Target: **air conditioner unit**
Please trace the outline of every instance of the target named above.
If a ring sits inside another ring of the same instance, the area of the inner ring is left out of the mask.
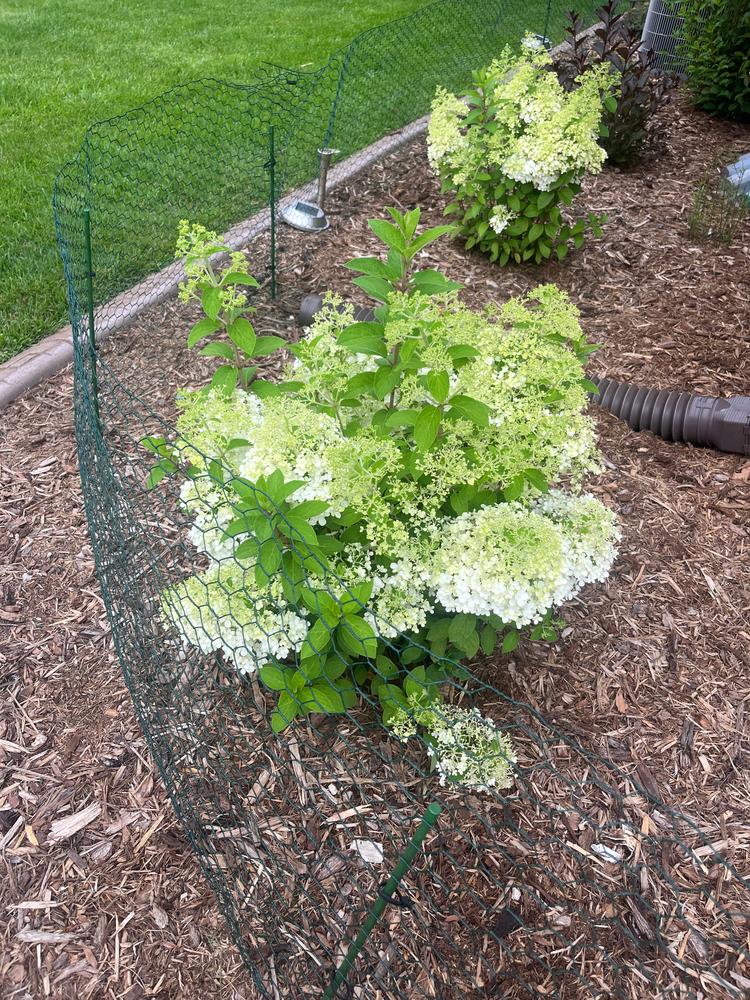
[[[682,14],[683,0],[650,0],[642,34],[642,45],[644,49],[651,49],[655,52],[654,67],[669,73],[684,74],[686,66],[684,55],[680,51],[680,44],[683,38],[684,20]]]

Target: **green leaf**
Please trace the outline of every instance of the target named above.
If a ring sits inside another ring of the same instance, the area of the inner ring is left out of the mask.
[[[280,729],[284,728],[300,714],[300,706],[296,698],[286,691],[281,694],[278,702],[277,709],[274,715],[278,715],[283,722]],[[276,732],[281,730],[274,728],[274,721],[272,715],[272,727]]]
[[[556,249],[557,257],[561,261],[568,255],[569,249],[567,243],[559,243]]]
[[[271,690],[276,691],[284,691],[288,689],[288,677],[290,672],[283,669],[273,664],[268,664],[259,669],[259,677],[263,684]]]
[[[166,439],[162,436],[149,435],[142,438],[139,443],[146,449],[156,455],[162,456],[168,451],[168,447],[166,443]]]
[[[373,371],[359,373],[348,380],[346,387],[347,397],[351,396],[355,401],[359,406],[359,396],[364,393],[368,393],[372,390],[375,374]]]
[[[388,683],[382,686],[379,693],[379,699],[383,705],[391,704],[394,707],[408,710],[408,701],[402,689],[396,685]]]
[[[323,666],[323,675],[331,681],[335,681],[345,673],[349,665],[345,659],[335,654],[333,654],[327,657]]]
[[[476,628],[477,620],[475,615],[463,613],[459,613],[452,620],[449,627],[448,636],[451,642],[469,657],[475,656],[479,648],[479,639]]]
[[[510,502],[519,499],[523,493],[525,480],[525,476],[521,474],[515,477],[511,482],[507,488],[503,490],[503,495],[506,501]]]
[[[396,250],[400,253],[404,252],[406,248],[405,239],[403,234],[397,226],[385,220],[375,219],[369,221],[368,225],[378,238],[388,246]]]
[[[475,494],[475,488],[469,485],[465,485],[450,495],[449,500],[451,507],[456,514],[460,515],[468,511]]]
[[[436,399],[438,403],[444,403],[447,398],[449,390],[449,376],[447,372],[443,370],[437,371],[429,371],[425,377],[426,384],[429,392]]]
[[[546,207],[553,201],[554,197],[553,192],[546,191],[540,193],[537,200],[538,209],[542,210]]]
[[[453,345],[447,349],[447,352],[453,361],[469,359],[478,357],[480,352],[475,348],[469,345],[465,345],[457,344],[458,345]]]
[[[262,399],[280,396],[285,393],[280,384],[261,379],[257,379],[249,385],[249,390]]]
[[[272,713],[270,721],[272,730],[276,735],[286,729],[293,720],[293,718],[286,718],[277,710]]]
[[[313,517],[316,517],[328,510],[330,506],[328,502],[321,500],[308,500],[295,505],[292,508],[293,516],[302,518],[308,520]]]
[[[389,412],[385,420],[384,426],[389,427],[412,426],[416,421],[418,415],[418,411],[414,409],[408,409],[402,410],[396,409]]]
[[[489,418],[491,411],[490,407],[482,402],[465,395],[456,395],[449,400],[451,409],[456,416],[470,421],[480,427],[486,427],[489,423]]]
[[[382,302],[385,302],[393,291],[394,287],[391,282],[383,278],[371,276],[364,276],[354,279],[353,283],[364,290],[370,297]]]
[[[376,323],[367,323],[363,322],[353,324],[345,329],[338,337],[338,344],[355,353],[375,355],[383,357],[387,356],[387,349],[383,336],[383,325]]]
[[[404,681],[404,689],[407,695],[419,698],[425,695],[426,681],[425,666],[419,666],[409,672]]]
[[[341,619],[343,612],[339,603],[331,594],[324,590],[313,590],[308,587],[303,587],[300,591],[302,603],[332,631]]]
[[[428,449],[436,439],[442,416],[440,409],[432,405],[427,405],[421,409],[414,426],[414,440],[419,450],[424,451]]]
[[[256,560],[259,549],[259,542],[257,538],[252,537],[245,540],[238,545],[234,552],[234,557],[239,560],[251,559]]]
[[[365,275],[382,278],[391,282],[394,276],[391,268],[378,258],[372,257],[363,257],[349,260],[343,265],[347,268]]]
[[[258,555],[258,560],[256,568],[256,580],[261,587],[264,586],[268,579],[278,570],[281,565],[283,551],[278,541],[272,537],[262,543]]]
[[[312,711],[328,714],[340,714],[346,710],[341,693],[325,681],[321,681],[308,688],[302,703]]]
[[[389,657],[379,652],[376,657],[376,661],[375,668],[380,677],[387,680],[398,675],[399,671],[398,667],[393,662]]]
[[[146,479],[145,488],[149,490],[153,489],[167,474],[166,470],[160,464],[153,467],[150,471]]]
[[[435,269],[428,269],[414,273],[411,279],[411,283],[416,290],[421,293],[429,296],[445,294],[451,291],[458,290],[463,287],[461,284],[448,280],[445,276]]]
[[[192,348],[203,338],[210,335],[220,329],[221,324],[216,321],[206,317],[200,320],[193,326],[187,339],[187,347]]]
[[[227,327],[227,333],[231,341],[242,351],[249,357],[253,356],[256,344],[256,337],[255,332],[250,322],[246,319],[242,317],[238,317]]]
[[[484,654],[489,656],[493,653],[496,645],[497,637],[497,632],[491,625],[486,624],[483,628],[480,634],[480,640],[481,648]]]
[[[443,236],[456,234],[456,227],[451,225],[443,225],[428,229],[413,241],[408,248],[408,256],[413,257],[420,251]]]
[[[377,399],[383,399],[391,393],[399,384],[402,378],[402,371],[393,368],[388,365],[383,365],[376,371],[373,386],[374,393]]]
[[[342,602],[343,609],[347,612],[359,613],[371,598],[373,590],[373,581],[366,580],[348,587],[346,592],[347,596]]]
[[[325,657],[317,654],[301,660],[299,667],[295,675],[299,677],[301,682],[300,689],[322,676],[325,662]]]
[[[324,653],[330,646],[332,639],[332,633],[330,629],[323,620],[317,619],[308,632],[307,636],[303,643],[300,653],[301,660]]]
[[[336,638],[337,644],[346,654],[359,658],[365,656],[373,660],[377,651],[377,640],[376,635],[370,624],[361,617],[346,613],[336,631]]]
[[[544,231],[544,226],[536,222],[530,229],[527,238],[531,242],[536,241],[539,237],[543,235]]]
[[[504,637],[501,649],[503,654],[511,653],[518,647],[520,639],[520,633],[515,629],[508,631]]]
[[[540,492],[545,493],[549,491],[549,485],[545,477],[540,470],[534,468],[530,468],[523,471],[523,477],[536,489]]]
[[[234,390],[236,386],[238,378],[238,371],[234,366],[228,365],[222,365],[216,369],[212,378],[211,386],[223,390],[230,395]]]
[[[207,345],[200,350],[200,355],[206,357],[221,357],[232,362],[235,360],[235,353],[229,345],[223,342],[215,342]]]
[[[278,523],[278,530],[294,541],[300,539],[308,545],[317,545],[317,535],[313,529],[303,517],[296,516],[291,512],[284,518],[279,518]]]
[[[286,347],[286,341],[278,336],[262,336],[257,338],[254,349],[253,355],[257,357],[265,356],[273,353],[277,350]]]
[[[251,275],[247,272],[241,271],[231,271],[222,276],[221,285],[239,284],[251,287],[259,287],[258,281]]]
[[[205,313],[208,318],[215,321],[218,317],[220,311],[221,301],[221,293],[219,287],[209,286],[203,290],[202,297],[202,306]]]

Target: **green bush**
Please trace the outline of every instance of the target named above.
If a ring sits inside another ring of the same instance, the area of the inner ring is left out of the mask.
[[[507,734],[472,706],[453,704],[455,688],[471,678],[467,663],[480,653],[512,652],[524,632],[534,641],[556,639],[556,607],[609,574],[619,534],[612,512],[579,487],[599,465],[593,421],[585,412],[589,389],[583,367],[594,346],[586,343],[574,304],[555,286],[541,286],[525,298],[473,312],[456,297],[459,287],[433,268],[419,269],[419,253],[453,227],[418,230],[419,208],[403,214],[389,209],[390,219],[369,222],[386,255],[349,260],[355,283],[377,303],[371,322],[354,322],[354,310],[332,295],[301,339],[292,345],[284,379],[274,382],[259,378],[254,360],[267,354],[278,338],[255,336],[242,286],[254,286],[242,254],[232,254],[221,272],[214,255],[227,250],[203,227],[183,227],[178,247],[187,267],[183,298],[200,301],[203,311],[187,342],[220,363],[210,385],[178,393],[175,435],[143,438],[143,445],[157,460],[148,478],[150,488],[171,475],[180,478],[180,507],[191,523],[188,537],[195,550],[193,573],[161,592],[160,620],[178,640],[207,654],[218,653],[244,675],[257,675],[275,702],[269,725],[278,733],[314,714],[341,714],[356,708],[377,707],[385,726],[402,742],[421,735],[440,780],[478,789],[510,787],[515,757]]]
[[[501,265],[526,262],[540,263],[555,253],[562,261],[572,244],[577,249],[583,245],[587,226],[599,237],[604,216],[593,215],[575,220],[563,217],[562,206],[569,206],[581,189],[583,176],[599,172],[607,156],[598,142],[604,108],[614,110],[616,81],[608,65],[585,71],[569,94],[551,70],[552,58],[529,37],[520,56],[507,49],[490,66],[474,74],[473,86],[461,97],[440,88],[433,103],[428,133],[428,153],[431,166],[440,178],[443,193],[450,192],[454,198],[445,211],[456,215],[468,250],[475,247]]]
[[[687,83],[696,106],[715,116],[746,120],[750,118],[750,5],[747,0],[685,0],[683,11],[685,20],[683,51],[687,61]]]

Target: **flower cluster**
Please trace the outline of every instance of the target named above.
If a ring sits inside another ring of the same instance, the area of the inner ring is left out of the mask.
[[[567,94],[550,68],[552,59],[544,49],[532,44],[525,46],[520,57],[507,49],[500,58],[476,75],[476,85],[464,101],[442,88],[436,92],[428,134],[428,155],[431,166],[457,198],[451,209],[462,214],[462,230],[470,246],[476,245],[502,262],[534,259],[537,263],[584,232],[562,222],[558,204],[572,199],[584,174],[600,172],[606,155],[598,141],[604,104],[614,84],[612,75],[605,65],[588,71],[578,79],[576,89]]]
[[[371,356],[353,357],[331,340],[339,316],[333,302],[321,312],[299,345],[290,372],[306,388],[300,394],[262,400],[237,390],[230,395],[214,390],[180,397],[179,438],[194,464],[204,455],[219,455],[236,474],[252,482],[279,469],[287,480],[300,484],[291,495],[292,501],[321,500],[328,506],[310,520],[320,527],[353,509],[360,525],[359,538],[337,554],[331,576],[345,588],[365,578],[374,582],[369,614],[379,633],[389,638],[405,632],[418,632],[435,609],[496,617],[520,627],[540,621],[548,609],[576,595],[585,584],[605,578],[614,558],[617,533],[610,512],[595,500],[554,491],[536,500],[532,483],[523,488],[528,500],[490,504],[458,516],[444,514],[451,496],[461,487],[489,483],[505,489],[531,466],[550,482],[565,476],[577,481],[598,465],[593,426],[583,411],[586,401],[578,358],[561,339],[581,338],[576,311],[561,291],[545,285],[525,300],[511,300],[502,308],[478,315],[454,301],[424,303],[419,317],[431,334],[429,357],[438,359],[459,343],[477,351],[452,377],[454,391],[484,403],[492,414],[485,428],[460,419],[449,423],[432,449],[414,456],[416,478],[404,478],[402,457],[394,440],[376,436],[371,427],[360,426],[355,434],[344,434],[340,420],[320,409],[311,393],[327,405],[344,397],[350,378],[371,368]],[[184,485],[181,497],[194,521],[190,537],[199,551],[220,562],[230,558],[237,543],[225,533],[232,516],[228,496],[208,478],[195,478]],[[401,388],[407,406],[428,402],[430,392],[415,378]],[[401,322],[397,299],[392,304],[394,325]],[[240,442],[227,453],[229,441]]]
[[[184,641],[205,653],[219,652],[242,673],[251,674],[267,663],[285,659],[300,649],[307,632],[307,621],[288,607],[280,581],[271,582],[268,586],[259,587],[252,572],[241,569],[233,559],[213,566],[203,573],[192,576],[162,593],[161,610],[163,618],[180,634]]]
[[[579,499],[556,491],[530,507],[517,502],[485,507],[445,522],[432,566],[431,579],[437,601],[447,610],[486,617],[493,615],[521,627],[540,622],[551,607],[561,604],[576,594],[588,583],[604,579],[615,559],[617,532],[611,513],[593,498]]]
[[[513,783],[513,766],[517,760],[508,736],[475,708],[467,709],[452,705],[423,705],[417,698],[409,698],[406,708],[399,709],[391,717],[387,725],[400,740],[405,741],[423,731],[433,766],[439,775],[441,785],[456,783],[480,791],[510,788]]]

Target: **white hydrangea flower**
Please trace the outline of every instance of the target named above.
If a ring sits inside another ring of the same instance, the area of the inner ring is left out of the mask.
[[[498,234],[502,233],[512,221],[516,218],[516,214],[511,211],[507,206],[501,205],[497,205],[493,210],[489,222],[492,229]]]
[[[417,735],[421,727],[428,748],[432,765],[438,773],[441,785],[454,783],[479,791],[510,788],[514,782],[513,767],[517,760],[510,738],[488,718],[482,716],[476,708],[466,709],[452,705],[435,704],[426,706],[413,697],[408,697],[408,709],[399,709],[392,713],[387,726],[402,743]]]
[[[605,579],[615,557],[618,534],[612,513],[592,497],[580,498],[555,493],[531,507],[518,503],[489,506],[445,522],[431,573],[431,581],[437,601],[447,610],[485,616],[495,614],[505,622],[521,627],[538,623],[549,609],[573,597],[588,583]]]
[[[305,619],[287,606],[279,579],[260,589],[256,583],[253,569],[245,571],[232,561],[227,564],[214,564],[205,573],[192,576],[165,591],[161,601],[161,618],[181,635],[185,643],[196,647],[205,653],[220,652],[243,674],[254,673],[268,662],[285,659],[300,649],[307,633],[308,625]]]
[[[429,730],[431,741],[430,757],[439,775],[441,785],[455,782],[478,791],[489,791],[494,788],[503,789],[511,787],[514,781],[512,766],[517,760],[509,737],[489,719],[482,716],[477,708],[465,709],[454,706],[444,706],[435,714],[437,718]]]
[[[212,561],[220,562],[231,557],[236,545],[236,541],[227,535],[226,530],[234,516],[226,494],[212,479],[202,478],[187,479],[180,490],[180,499],[184,509],[193,519],[188,537],[198,552],[205,555]]]

